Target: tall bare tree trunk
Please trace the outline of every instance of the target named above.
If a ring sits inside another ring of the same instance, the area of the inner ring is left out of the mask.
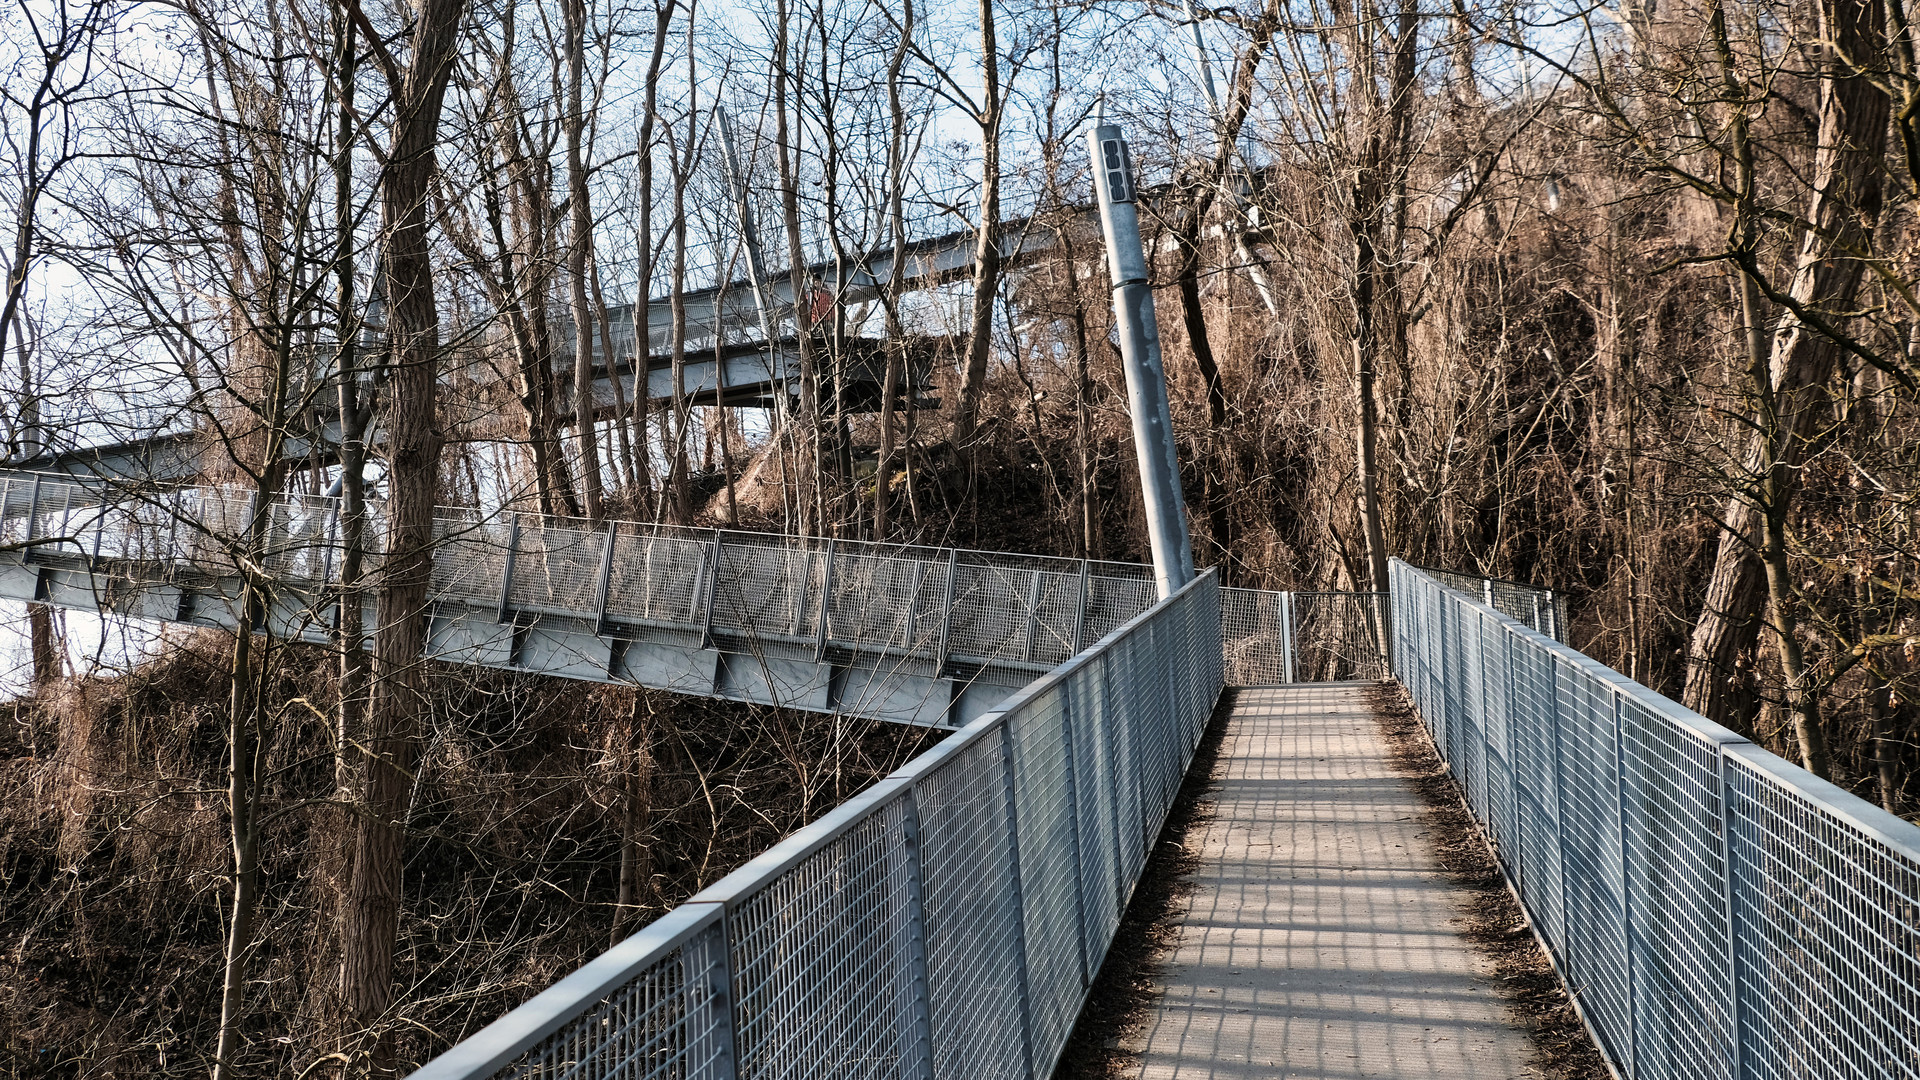
[[[875,473],[873,540],[883,542],[888,538],[890,485],[895,449],[896,396],[900,393],[905,359],[905,333],[899,313],[902,280],[906,267],[904,203],[906,144],[906,115],[899,82],[912,41],[915,19],[912,0],[904,0],[899,38],[889,59],[887,77],[889,120],[887,213],[893,249],[887,282],[881,293],[887,332],[886,360],[881,391],[880,427]]]
[[[982,136],[982,184],[973,260],[972,297],[962,381],[953,430],[953,446],[963,462],[971,463],[991,348],[992,319],[1000,281],[999,229],[1001,214],[1001,129],[1004,109],[1000,75],[994,0],[980,0],[979,15],[983,86],[979,112],[975,117]]]
[[[358,140],[358,119],[354,105],[356,28],[343,3],[335,6],[339,25],[335,62],[338,102],[334,172],[335,229],[333,263],[335,279],[336,401],[341,429],[340,452],[341,483],[336,522],[340,555],[334,643],[339,655],[339,682],[335,721],[335,797],[342,805],[333,812],[331,881],[336,923],[347,909],[353,854],[351,808],[361,803],[354,747],[362,745],[370,660],[365,648],[363,576],[366,526],[365,481],[367,411],[359,396],[359,356],[356,339],[361,331],[354,272],[353,149]]]
[[[821,406],[811,307],[812,281],[807,269],[799,211],[799,150],[790,121],[788,101],[798,93],[792,89],[792,53],[788,25],[790,13],[787,0],[777,0],[774,60],[774,110],[776,118],[776,151],[783,216],[788,248],[789,278],[801,381],[800,456],[805,462],[798,479],[799,533],[805,535],[824,534],[826,522],[821,429]]]
[[[389,71],[395,113],[390,147],[380,181],[385,249],[382,266],[391,313],[389,333],[391,361],[385,429],[387,462],[386,553],[378,596],[364,769],[364,804],[355,835],[355,856],[342,932],[342,993],[357,1045],[372,1073],[390,1073],[390,1051],[382,1028],[392,1002],[392,965],[400,911],[403,851],[410,785],[426,701],[421,668],[432,561],[434,508],[443,438],[437,421],[436,388],[440,356],[427,201],[436,166],[435,148],[446,85],[452,71],[466,0],[422,0],[411,33],[412,55],[404,72]]]
[[[592,221],[586,164],[582,155],[582,139],[586,124],[584,105],[586,0],[564,0],[561,6],[564,40],[566,99],[563,123],[568,187],[569,231],[568,256],[569,295],[574,334],[574,419],[586,515],[592,521],[602,521],[605,513],[602,468],[596,429],[597,412],[593,393],[593,316],[588,294],[588,264],[592,246]],[[609,367],[615,358],[607,356]]]
[[[1823,0],[1820,7],[1825,56],[1821,78],[1813,192],[1792,280],[1784,295],[1768,294],[1786,308],[1773,337],[1767,371],[1756,373],[1754,431],[1742,465],[1752,484],[1729,499],[1722,515],[1722,532],[1701,615],[1691,639],[1683,701],[1708,718],[1743,726],[1729,711],[1741,657],[1751,652],[1761,624],[1760,607],[1766,591],[1764,520],[1770,510],[1787,515],[1799,485],[1799,472],[1824,406],[1825,389],[1842,345],[1808,317],[1832,327],[1851,309],[1865,265],[1854,253],[1871,250],[1874,223],[1883,204],[1881,160],[1885,150],[1891,102],[1869,75],[1856,73],[1849,63],[1878,54],[1883,10],[1878,0]],[[1756,291],[1769,289],[1754,247],[1743,245],[1735,259],[1749,282],[1743,291],[1747,306],[1757,305]],[[1744,314],[1750,335],[1759,335],[1762,316],[1751,310]],[[1771,620],[1778,633],[1781,613]]]
[[[653,268],[653,141],[658,122],[658,85],[664,63],[666,42],[677,0],[656,3],[652,45],[645,77],[641,121],[636,150],[639,205],[635,223],[636,281],[634,300],[635,353],[634,358],[635,377],[632,422],[633,468],[639,503],[645,513],[651,513],[652,495],[651,441],[649,433],[650,397],[647,374],[651,351],[650,297]]]

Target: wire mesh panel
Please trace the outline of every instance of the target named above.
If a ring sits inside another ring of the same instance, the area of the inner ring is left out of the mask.
[[[1397,562],[1392,581],[1401,672],[1435,740],[1469,787],[1472,760],[1488,763],[1486,797],[1471,801],[1490,831],[1502,836],[1501,860],[1602,1049],[1629,1080],[1913,1080],[1920,1077],[1920,829],[1837,789],[1513,619],[1525,592],[1476,591]],[[1505,656],[1502,680],[1489,663],[1495,643]],[[1510,777],[1497,768],[1504,747],[1510,747]],[[1478,638],[1480,665],[1462,664]]]
[[[1083,643],[1091,645],[1154,604],[1156,595],[1155,583],[1149,578],[1094,574],[1089,577],[1085,622],[1082,635]]]
[[[1114,784],[1116,770],[1110,708],[1106,698],[1108,654],[1104,654],[1083,666],[1083,675],[1066,683],[1067,708],[1070,713],[1078,837],[1076,851],[1079,875],[1083,933],[1088,955],[1102,955],[1116,930],[1123,908],[1119,898],[1122,885],[1117,850],[1120,835]]]
[[[725,975],[716,963],[720,933],[717,926],[687,945],[669,949],[568,1026],[539,1041],[527,1051],[513,1075],[524,1080],[552,1080],[589,1075],[630,1077],[636,1080],[684,1080],[713,1074],[718,1048],[696,1028],[715,977]]]
[[[1920,847],[1910,836],[1889,835],[1872,808],[1835,789],[1804,784],[1783,764],[1750,747],[1741,747],[1727,759],[1738,971],[1740,975],[1741,1048],[1748,1076],[1767,1079],[1920,1076]]]
[[[529,525],[521,529],[514,552],[513,573],[509,590],[509,605],[524,612],[591,617],[596,610],[602,560],[607,534],[600,530]]]
[[[1719,745],[1650,711],[1643,703],[1628,699],[1620,705],[1620,743],[1626,879],[1629,909],[1633,912],[1634,972],[1637,990],[1634,1020],[1635,1054],[1647,1078],[1720,1078],[1731,1068],[1727,951]]]
[[[1025,644],[1040,583],[1038,571],[962,562],[955,566],[955,580],[948,650],[953,655],[974,660],[1026,659]]]
[[[883,554],[844,553],[834,555],[827,636],[834,643],[892,649],[926,648],[939,626],[920,627],[918,618],[929,569],[927,561],[889,557]]]
[[[1082,624],[1087,575],[1079,573],[1041,571],[1027,640],[1026,659],[1036,663],[1057,664],[1074,655],[1080,647],[1084,636]],[[1083,639],[1087,645],[1099,639],[1092,637]]]
[[[1115,925],[1222,686],[1216,581],[1209,573],[1036,681],[957,734],[664,917],[690,928],[676,937],[650,928],[416,1073],[429,1078],[496,1076],[790,1078],[1036,1078],[1051,1074]],[[1045,583],[1044,571],[1017,570],[1003,580]],[[596,977],[596,965],[633,974]]]
[[[863,1080],[898,1077],[925,1049],[915,1043],[911,997],[918,992],[909,963],[912,918],[908,910],[908,865],[902,857],[905,800],[895,797],[853,823],[815,853],[728,906],[736,1011],[735,1045],[742,1074],[772,1080],[819,1077],[821,1063],[832,1062],[836,1078]]]
[[[1229,684],[1252,686],[1280,684],[1291,681],[1289,607],[1283,593],[1246,589],[1221,589],[1221,637]]]
[[[1294,670],[1296,681],[1378,680],[1389,676],[1387,654],[1386,596],[1378,593],[1319,593],[1292,594]]]
[[[1025,1076],[1026,1052],[1022,1037],[1020,919],[1005,784],[1003,726],[977,740],[929,774],[918,789],[923,832],[922,855],[926,872],[926,912],[929,996],[936,1076],[959,1078],[971,1074],[992,1078]]]
[[[1626,1061],[1631,1041],[1626,911],[1622,875],[1619,791],[1614,728],[1614,699],[1609,689],[1587,677],[1579,666],[1557,657],[1556,669],[1564,827],[1563,834],[1570,971],[1577,991],[1602,1034],[1603,1046],[1616,1061]]]
[[[1065,685],[1057,685],[1007,718],[1012,741],[1021,860],[1027,966],[1034,1040],[1042,1046],[1063,1042],[1074,1018],[1085,986],[1081,944],[1075,794],[1068,756],[1070,745]]]
[[[1528,627],[1560,642],[1566,642],[1567,602],[1565,595],[1550,589],[1505,580],[1425,568],[1415,568],[1439,584],[1482,603]]]
[[[439,541],[433,555],[433,587],[437,595],[477,604],[498,603],[506,569],[508,546],[515,541],[511,524],[503,521],[472,520],[449,516],[436,518],[436,531]]]
[[[620,531],[613,532],[614,551],[609,564],[610,578],[606,589],[608,620],[698,626],[705,616],[703,603],[714,545],[694,536]]]
[[[713,571],[714,604],[712,614],[713,626],[743,637],[799,637],[811,623],[806,607],[815,564],[811,549],[797,545],[733,543],[716,540],[717,565]]]
[[[1505,851],[1509,872],[1518,878],[1523,900],[1545,938],[1564,952],[1566,926],[1563,905],[1561,788],[1553,657],[1520,641],[1509,642],[1513,704],[1510,728],[1514,742],[1516,786],[1516,816],[1522,824],[1518,848]]]

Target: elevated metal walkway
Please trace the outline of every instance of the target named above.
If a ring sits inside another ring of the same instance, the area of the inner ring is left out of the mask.
[[[1046,674],[921,758],[427,1065],[416,1077],[1009,1078],[1036,1080],[1052,1074],[1220,686],[1218,587],[1206,575]],[[1920,1077],[1920,829],[1802,772],[1488,605],[1484,581],[1461,590],[1396,561],[1391,616],[1396,664],[1569,994],[1616,1073],[1626,1080],[1915,1080]],[[1518,1077],[1532,1068],[1476,960],[1461,950],[1411,845],[1417,813],[1365,750],[1340,743],[1361,720],[1270,711],[1243,717],[1222,790],[1246,865],[1201,872],[1220,926],[1201,926],[1163,984],[1165,996],[1141,1045],[1143,1076]],[[1559,631],[1558,605],[1524,598],[1514,609]],[[1249,703],[1284,701],[1299,690],[1256,694]]]
[[[447,508],[438,515],[427,651],[442,660],[921,725],[960,726],[1152,606],[1155,592],[1149,568],[1140,565],[613,522],[594,528],[580,521]],[[251,494],[223,488],[104,485],[14,473],[0,477],[0,597],[230,630],[240,623],[240,571],[253,510]],[[1235,681],[1255,683],[1383,676],[1386,670],[1383,613],[1376,595],[1224,590],[1219,646]],[[328,641],[341,598],[338,501],[287,495],[273,501],[258,562],[272,590],[262,627],[290,640]],[[380,550],[378,506],[369,511],[369,547]],[[366,627],[374,626],[371,591],[361,592]],[[366,564],[378,584],[377,553]]]

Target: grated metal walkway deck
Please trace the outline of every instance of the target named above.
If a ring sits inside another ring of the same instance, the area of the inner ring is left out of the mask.
[[[1465,895],[1443,875],[1428,843],[1421,798],[1395,772],[1367,701],[1368,683],[1242,689],[1229,718],[1213,820],[1203,828],[1197,886],[1146,1029],[1137,1039],[1141,1080],[1348,1078],[1511,1080],[1533,1076],[1530,1037],[1516,1026],[1490,977],[1490,966],[1455,930]]]

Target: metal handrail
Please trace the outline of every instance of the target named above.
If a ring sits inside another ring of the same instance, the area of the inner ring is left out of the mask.
[[[413,1080],[464,1080],[501,1075],[737,1078],[777,1060],[782,1075],[832,1075],[850,1059],[882,1060],[890,1077],[1049,1075],[1061,1052],[1220,692],[1217,579],[1210,571],[1041,677],[989,713],[425,1066]]]
[[[1594,1037],[1625,1080],[1818,1077],[1870,1080],[1920,1077],[1920,830],[1416,568],[1396,560],[1391,570],[1399,674]]]

